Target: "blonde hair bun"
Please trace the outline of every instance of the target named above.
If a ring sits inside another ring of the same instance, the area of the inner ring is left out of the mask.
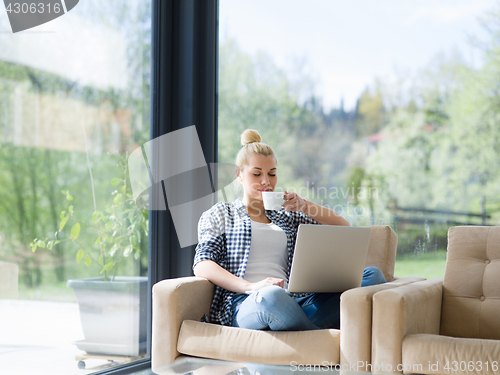
[[[242,133],[241,138],[241,144],[244,146],[248,144],[259,142],[262,142],[262,138],[259,133],[255,130],[251,129],[247,129]]]
[[[251,155],[254,154],[266,156],[271,156],[277,161],[277,159],[272,148],[268,145],[262,142],[262,138],[259,133],[255,130],[251,129],[246,129],[241,136],[241,144],[243,145],[237,155],[235,164],[237,165],[240,171],[243,171],[244,166],[248,164],[248,160]]]

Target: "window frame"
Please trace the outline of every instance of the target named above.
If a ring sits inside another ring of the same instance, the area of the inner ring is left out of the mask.
[[[217,163],[218,69],[218,22],[219,0],[152,0],[151,67],[150,140],[173,131],[195,125],[207,163]],[[172,219],[167,207],[166,211],[149,211],[148,276],[148,327],[147,358],[119,366],[93,374],[127,374],[149,369],[151,365],[152,321],[152,286],[161,280],[192,275],[191,266],[195,247],[180,248]],[[216,188],[216,177],[214,183]]]

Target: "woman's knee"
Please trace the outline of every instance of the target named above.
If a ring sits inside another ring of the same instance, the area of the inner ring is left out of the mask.
[[[253,298],[256,304],[264,304],[268,306],[277,305],[281,304],[282,301],[291,298],[289,294],[282,288],[274,285],[270,285],[257,290],[251,294],[248,298]]]
[[[370,266],[364,269],[363,280],[362,286],[376,285],[379,284],[384,283],[387,281],[386,280],[383,273],[382,272],[379,268]]]
[[[364,268],[364,274],[368,276],[382,276],[383,278],[383,274],[382,271],[378,268],[373,266],[369,266]]]

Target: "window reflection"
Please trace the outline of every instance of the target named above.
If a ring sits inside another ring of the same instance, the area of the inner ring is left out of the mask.
[[[443,277],[444,273],[448,227],[458,225],[498,225],[500,221],[500,197],[497,186],[499,164],[496,104],[499,98],[493,84],[498,66],[497,13],[493,2],[472,9],[470,2],[460,1],[452,5],[445,1],[432,4],[358,1],[349,3],[313,1],[306,8],[298,1],[241,1],[237,4],[227,0],[220,3],[219,159],[231,163],[239,148],[239,136],[245,128],[255,128],[276,151],[279,161],[279,185],[283,189],[296,191],[305,198],[335,208],[355,225],[390,225],[399,236],[395,276]]]
[[[126,161],[128,154],[149,139],[149,88],[151,9],[149,1],[83,1],[70,12],[50,22],[16,34],[11,33],[6,12],[0,18],[0,191],[0,358],[3,370],[18,373],[88,373],[145,355],[145,334],[139,332],[146,324],[146,299],[139,293],[147,279],[147,210],[132,200]],[[129,334],[122,329],[123,336],[132,337],[131,351],[125,352],[116,349],[121,343],[89,338],[88,329],[81,326],[83,317],[77,303],[81,303],[101,317],[107,308],[115,318],[91,330],[100,332],[102,336],[115,336],[109,330],[121,323],[138,327]],[[100,277],[100,283],[93,283],[87,296],[75,298],[73,291],[79,280]],[[86,371],[79,370],[77,357],[85,353],[102,353],[105,359],[85,358]],[[120,291],[105,291],[101,286],[112,282]],[[88,307],[101,293],[106,297],[98,306]],[[131,312],[118,309],[132,300]],[[79,341],[90,345],[78,348],[73,343]],[[107,305],[112,298],[118,298],[111,309]]]

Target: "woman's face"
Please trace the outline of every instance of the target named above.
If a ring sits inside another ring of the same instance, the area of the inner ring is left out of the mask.
[[[245,198],[250,198],[260,200],[262,200],[262,191],[274,191],[277,181],[277,162],[273,156],[266,156],[258,154],[251,154],[248,159],[248,163],[243,166],[243,171],[238,172],[238,179],[242,182],[245,194]]]

